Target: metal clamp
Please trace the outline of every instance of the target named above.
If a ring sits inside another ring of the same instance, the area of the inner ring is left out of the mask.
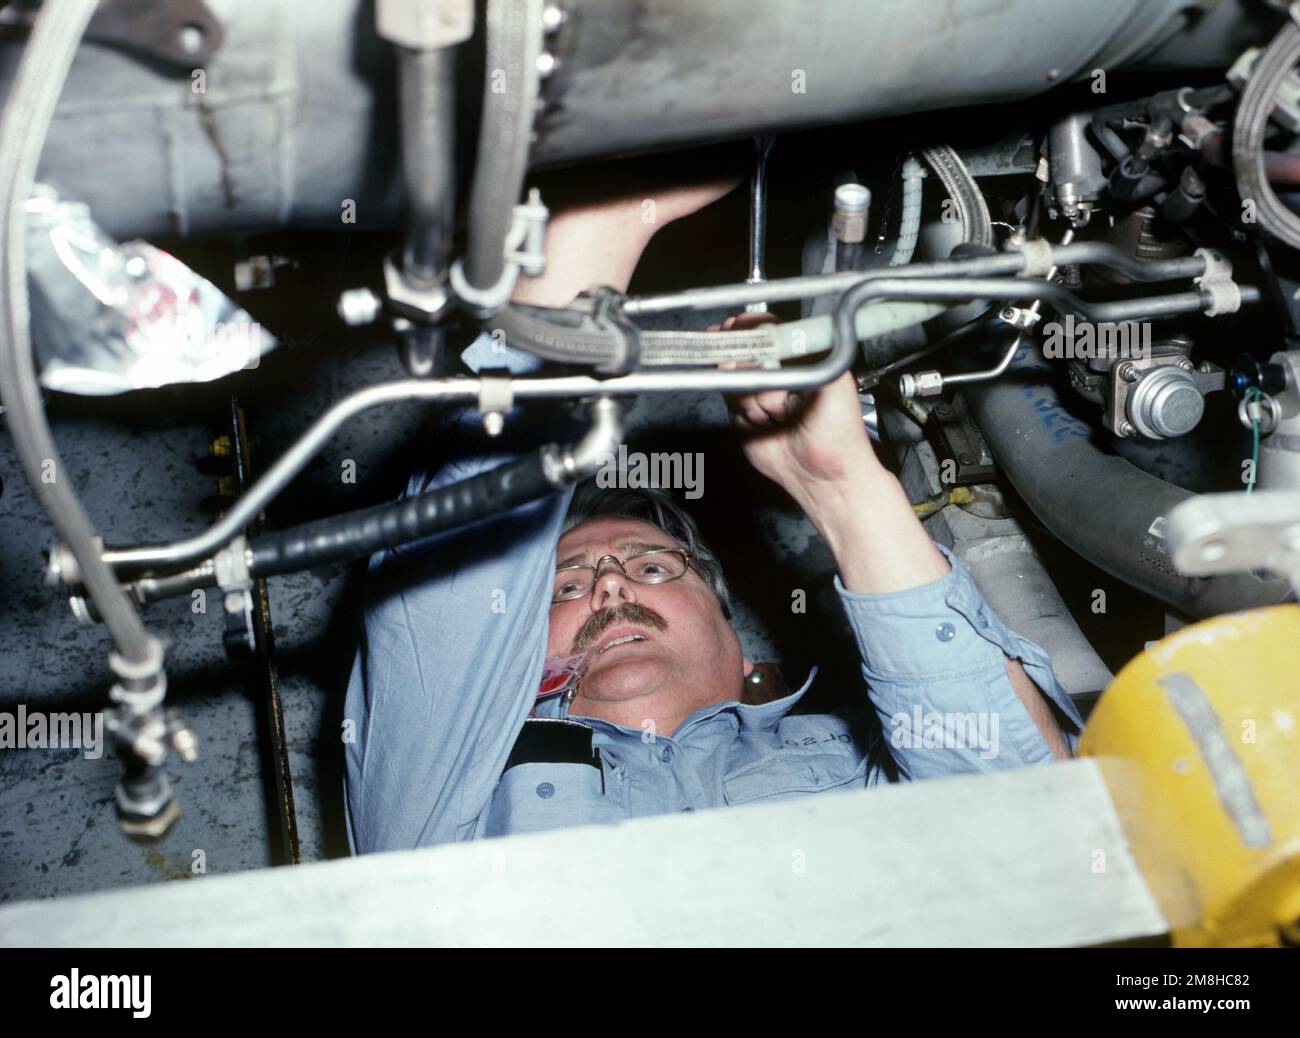
[[[1020,307],[1008,305],[1002,308],[999,313],[999,317],[1004,323],[1021,331],[1031,331],[1042,318],[1038,310],[1031,307]]]
[[[1216,316],[1239,311],[1241,304],[1241,295],[1240,288],[1232,279],[1232,264],[1219,250],[1200,248],[1194,253],[1204,259],[1207,268],[1203,274],[1193,279],[1193,283],[1210,297],[1205,312],[1207,316]]]
[[[1025,265],[1019,276],[1028,277],[1050,277],[1056,267],[1052,255],[1052,244],[1044,239],[1027,239],[1013,245],[1023,257]]]
[[[539,191],[535,188],[530,191],[528,201],[514,206],[513,222],[504,247],[505,266],[498,281],[487,289],[477,289],[465,277],[462,259],[457,259],[450,268],[450,285],[454,294],[474,316],[484,319],[494,316],[508,304],[521,271],[531,277],[538,277],[545,272],[545,234],[550,210],[543,204]]]
[[[508,368],[485,368],[479,371],[479,410],[483,417],[484,427],[487,434],[494,437],[500,434],[504,426],[504,416],[514,405],[514,397],[512,376]]]
[[[622,375],[634,370],[639,361],[641,352],[640,329],[623,312],[624,294],[608,286],[598,286],[590,294],[592,308],[591,322],[599,330],[612,332],[617,338],[621,346],[618,357],[607,364],[597,366],[595,370],[603,374]]]

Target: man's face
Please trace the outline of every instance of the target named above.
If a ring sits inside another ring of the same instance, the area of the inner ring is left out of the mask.
[[[640,584],[626,577],[610,559],[606,559],[588,596],[551,605],[547,656],[571,655],[633,633],[644,638],[600,649],[591,657],[581,681],[581,698],[593,702],[621,702],[666,691],[705,704],[740,697],[743,678],[753,667],[742,655],[736,634],[722,614],[720,603],[708,585],[692,567],[680,578],[660,584]],[[592,564],[604,554],[622,559],[649,546],[680,548],[680,544],[654,525],[631,518],[609,517],[589,521],[563,534],[557,546],[557,566],[577,563]]]

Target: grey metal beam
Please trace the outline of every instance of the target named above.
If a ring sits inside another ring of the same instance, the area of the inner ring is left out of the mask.
[[[864,790],[830,792],[774,802],[304,865],[294,870],[265,870],[0,908],[0,945],[170,946],[575,945],[702,946],[1037,946],[1088,945],[1158,935],[1168,930],[1129,850],[1095,760],[1077,760],[1054,765]]]

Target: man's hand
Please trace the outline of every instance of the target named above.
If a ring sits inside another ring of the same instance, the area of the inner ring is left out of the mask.
[[[898,481],[879,462],[865,430],[855,380],[848,371],[829,384],[811,392],[766,391],[727,398],[733,421],[748,460],[756,469],[782,486],[814,523],[834,555],[842,581],[848,590],[869,593],[897,591],[944,577],[950,568],[916,517]],[[764,314],[745,314],[723,323],[723,330],[751,327],[777,318]]]
[[[834,381],[814,391],[795,393],[784,390],[770,390],[727,398],[733,422],[748,460],[756,469],[782,486],[799,501],[861,476],[864,468],[880,468],[865,430],[854,377],[848,371]],[[721,329],[746,328],[777,321],[769,314],[748,314],[726,320]]]

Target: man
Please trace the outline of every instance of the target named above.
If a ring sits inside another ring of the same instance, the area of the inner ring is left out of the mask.
[[[881,762],[862,750],[848,715],[792,715],[816,671],[795,694],[764,704],[741,703],[743,683],[752,668],[732,627],[721,572],[688,516],[657,494],[583,491],[570,510],[571,491],[371,559],[365,623],[345,705],[346,805],[351,849],[359,853],[867,786],[885,780]],[[795,498],[834,554],[838,592],[856,637],[871,698],[901,776],[919,778],[1050,761],[1069,756],[1082,721],[1041,649],[1009,630],[984,602],[960,562],[929,540],[896,479],[878,461],[864,431],[854,381],[847,375],[812,394],[765,392],[728,401],[748,460]],[[645,223],[645,192],[616,193],[556,214],[548,230],[548,274],[520,285],[516,301],[561,306],[595,283],[626,287],[637,258],[655,230],[726,193],[735,177],[653,192],[655,222]],[[477,453],[463,451],[433,477],[435,486],[466,478],[549,436],[514,421],[499,445],[478,438]],[[508,365],[515,373],[533,369],[533,361],[482,336],[462,356],[471,367]],[[538,698],[544,661],[579,656],[580,675],[558,694]],[[476,415],[458,416],[438,433],[438,444],[475,437]],[[406,494],[419,493],[430,481],[417,471]]]

